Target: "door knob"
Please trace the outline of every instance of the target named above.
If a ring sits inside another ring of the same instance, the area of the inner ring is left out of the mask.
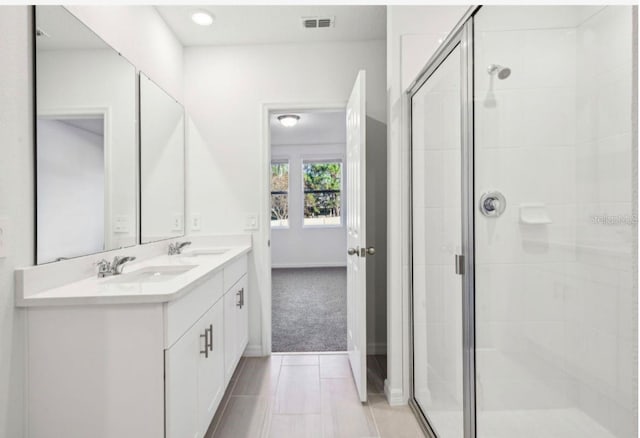
[[[503,214],[506,208],[506,199],[503,194],[497,191],[493,191],[484,193],[480,198],[479,207],[482,214],[488,217],[497,217]]]
[[[359,250],[357,249],[352,248],[348,248],[348,252],[347,250],[348,255],[355,255],[359,253]]]
[[[368,255],[375,255],[376,253],[375,247],[368,247],[366,251]]]

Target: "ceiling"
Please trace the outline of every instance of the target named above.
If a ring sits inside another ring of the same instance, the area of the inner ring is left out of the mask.
[[[156,6],[157,10],[184,46],[221,45],[269,44],[377,40],[386,38],[386,6],[352,6],[336,5],[312,6],[308,5],[282,6],[199,6]],[[334,27],[328,28],[305,29],[302,25],[301,17],[316,17],[335,17]],[[200,9],[214,15],[214,23],[210,26],[198,26],[191,19],[191,15]]]
[[[271,114],[270,122],[271,142],[272,145],[298,145],[321,144],[342,144],[346,143],[346,114],[344,110],[325,110],[323,111],[306,111],[302,112],[298,111],[288,112],[285,114],[296,114],[300,116],[299,122],[293,127],[285,127],[277,120],[277,116],[285,113],[279,112]]]
[[[104,136],[104,118],[78,118],[76,119],[57,119],[62,123],[90,132],[99,136]]]

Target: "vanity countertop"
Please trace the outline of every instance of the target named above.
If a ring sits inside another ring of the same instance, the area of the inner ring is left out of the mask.
[[[236,246],[226,246],[223,254],[210,254],[198,256],[188,255],[205,249],[201,248],[185,249],[184,254],[178,255],[161,255],[139,261],[126,264],[121,275],[98,278],[97,275],[57,287],[44,290],[19,299],[15,305],[22,307],[99,304],[136,304],[169,302],[178,299],[231,261],[251,251],[250,243]],[[153,271],[155,267],[171,270],[189,269],[184,272],[161,281],[138,281],[131,275],[132,281],[126,281],[124,276],[141,271]]]

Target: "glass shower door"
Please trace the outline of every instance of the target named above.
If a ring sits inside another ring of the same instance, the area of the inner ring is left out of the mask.
[[[635,408],[637,373],[636,350],[637,297],[633,290],[634,242],[637,231],[636,205],[632,190],[633,149],[632,126],[632,10],[630,6],[580,6],[526,7],[484,6],[474,17],[475,204],[476,274],[476,400],[477,436],[482,438],[595,437],[637,437]]]
[[[463,438],[462,325],[462,287],[461,276],[455,274],[454,256],[461,253],[461,85],[461,50],[459,44],[411,98],[412,190],[412,234],[413,280],[412,295],[414,401],[428,420],[430,427],[442,438]]]

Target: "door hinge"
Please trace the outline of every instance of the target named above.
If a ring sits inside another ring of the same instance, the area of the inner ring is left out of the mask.
[[[456,254],[455,257],[455,270],[456,274],[461,275],[463,275],[465,270],[464,264],[465,260],[463,255]]]

